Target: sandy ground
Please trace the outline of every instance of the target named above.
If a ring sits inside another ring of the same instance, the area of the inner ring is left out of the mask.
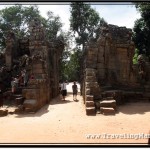
[[[140,144],[147,144],[147,138],[145,137],[150,129],[150,103],[142,102],[133,103],[129,103],[123,106],[118,107],[118,112],[114,115],[106,115],[98,114],[95,116],[86,116],[85,111],[85,107],[82,97],[78,95],[78,101],[74,102],[71,94],[67,94],[66,101],[63,101],[58,97],[52,100],[49,105],[44,106],[41,110],[34,114],[10,115],[0,118],[0,144],[11,143],[24,143],[29,144],[29,143],[55,144],[68,144],[72,143],[77,145],[82,144],[91,143],[107,145],[112,143],[117,144]],[[130,136],[130,138],[124,137],[126,136]],[[93,137],[97,134],[96,138]],[[89,136],[87,135],[92,134]]]

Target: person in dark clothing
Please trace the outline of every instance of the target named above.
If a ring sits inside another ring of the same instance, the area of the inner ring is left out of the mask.
[[[74,101],[77,100],[77,96],[78,88],[75,81],[74,82],[73,86],[72,84],[73,95],[73,99]]]

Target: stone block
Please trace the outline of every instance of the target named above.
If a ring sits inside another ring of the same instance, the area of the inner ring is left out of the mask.
[[[85,67],[89,67],[95,69],[97,68],[97,63],[92,63],[95,61],[90,61],[92,62],[87,62],[85,66]]]
[[[26,108],[30,108],[31,109],[37,107],[38,103],[36,99],[27,99],[29,100],[25,100],[23,104],[24,107]]]
[[[96,48],[92,48],[94,49],[89,49],[88,51],[88,55],[92,55],[96,56],[98,51],[98,49]]]
[[[93,95],[86,95],[86,101],[93,101],[94,99]]]
[[[41,68],[39,69],[43,68],[43,67],[42,63],[36,63],[38,64],[34,64],[32,65],[33,69],[38,69]]]
[[[100,45],[98,51],[98,56],[99,54],[103,55],[105,50],[104,47],[105,46]]]
[[[98,63],[104,63],[104,58],[102,54],[100,54],[102,53],[98,54],[98,60],[97,58]]]
[[[91,90],[88,88],[86,88],[85,93],[86,95],[90,95],[91,94]]]
[[[96,64],[97,60],[97,55],[88,55],[86,59],[87,63],[90,61],[93,63],[94,61]]]
[[[86,82],[85,85],[86,88],[95,87],[99,86],[98,85],[98,82]]]
[[[86,103],[86,107],[94,107],[95,105],[94,106],[94,101],[86,101],[85,105]]]
[[[15,103],[18,105],[19,105],[23,104],[24,100],[24,98],[23,97],[19,97],[15,99]]]
[[[105,67],[104,63],[97,63],[97,66],[98,70],[102,69],[106,68]]]
[[[45,73],[45,70],[42,68],[36,68],[38,69],[33,69],[34,74],[35,73],[40,73],[38,74],[42,73]]]
[[[24,107],[22,106],[23,107],[16,108],[14,112],[15,114],[19,114],[24,112]]]
[[[100,112],[103,114],[115,114],[115,109],[113,108],[104,107],[100,107]]]
[[[86,115],[95,115],[96,113],[95,107],[87,107],[86,110]]]
[[[96,81],[96,77],[94,76],[86,76],[86,80],[85,78],[86,82],[91,82],[94,81],[92,82]]]
[[[111,107],[116,108],[116,101],[115,100],[111,100],[107,101],[108,100],[104,100],[100,102],[100,107]]]
[[[96,71],[97,70],[89,67],[88,66],[85,70],[85,72],[87,76],[91,76],[91,75],[95,74]]]
[[[26,99],[37,99],[39,97],[38,93],[39,95],[39,90],[37,89],[23,89],[22,92],[23,97]]]
[[[0,110],[0,117],[7,116],[8,114],[8,110]]]
[[[105,44],[106,38],[107,37],[104,37],[100,36],[97,41],[98,45],[101,46],[105,46],[106,42]]]
[[[113,97],[106,97],[107,100],[113,100],[115,98]]]
[[[105,76],[105,69],[99,69],[98,67],[98,77],[100,78],[104,78]]]

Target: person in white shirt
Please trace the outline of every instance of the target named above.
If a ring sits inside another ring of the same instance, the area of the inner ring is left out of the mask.
[[[66,90],[67,83],[63,82],[61,85],[61,92],[63,99],[61,100],[65,100],[65,98],[67,94],[67,88]]]

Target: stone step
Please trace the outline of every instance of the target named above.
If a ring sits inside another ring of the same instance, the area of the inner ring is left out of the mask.
[[[115,109],[110,107],[100,107],[100,112],[103,114],[115,114]]]
[[[86,110],[86,115],[95,115],[96,113],[95,107],[87,107]]]
[[[107,100],[106,101],[110,100],[114,100],[114,97],[103,97],[103,100]]]
[[[4,109],[1,109],[0,112],[0,117],[7,116],[8,114],[8,110]]]
[[[86,95],[86,98],[85,96],[86,101],[93,101],[94,99],[93,95]]]
[[[37,104],[37,100],[35,99],[26,99],[23,104],[24,106],[29,107],[36,106]]]
[[[16,105],[22,105],[24,101],[24,98],[22,97],[17,97],[15,100]]]
[[[115,98],[111,97],[106,97],[106,100],[113,100]]]
[[[16,98],[22,97],[22,95],[20,94],[14,94],[13,97]]]
[[[24,106],[23,105],[19,105],[18,108],[16,108],[14,112],[15,114],[19,114],[24,112]]]
[[[111,107],[116,109],[116,101],[115,100],[111,100],[107,101],[105,100],[100,102],[100,107]]]
[[[86,101],[86,107],[94,107],[95,105],[94,106],[94,101]]]

